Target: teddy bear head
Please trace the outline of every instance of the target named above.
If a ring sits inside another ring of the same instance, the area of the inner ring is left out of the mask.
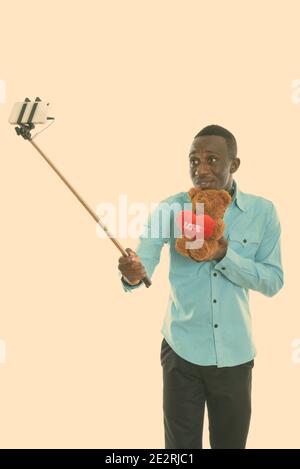
[[[222,218],[228,205],[229,205],[232,199],[228,192],[224,190],[217,190],[211,189],[201,190],[203,189],[193,187],[188,192],[192,202],[192,211],[196,213],[196,203],[204,203],[204,213],[210,215],[213,219],[217,219]]]

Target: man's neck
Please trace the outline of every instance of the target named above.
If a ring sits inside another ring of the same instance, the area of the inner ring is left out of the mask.
[[[231,197],[233,197],[235,186],[234,188],[234,184],[233,179],[230,184],[230,186],[227,190],[227,191]]]

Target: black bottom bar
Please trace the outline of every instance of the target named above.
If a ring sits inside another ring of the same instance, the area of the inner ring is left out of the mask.
[[[219,463],[223,467],[229,464],[235,463],[239,464],[256,463],[261,463],[278,467],[286,467],[287,465],[299,463],[300,457],[300,449],[277,449],[273,450],[269,449],[229,450],[194,450],[176,449],[172,450],[158,449],[64,449],[27,449],[19,449],[13,450],[9,449],[0,449],[0,461],[1,467],[22,467],[27,465],[32,468],[54,467],[63,465],[67,467],[83,468],[90,467],[119,467],[124,465],[128,467],[153,467],[157,465],[164,468],[187,467],[199,466],[199,464],[212,464]]]

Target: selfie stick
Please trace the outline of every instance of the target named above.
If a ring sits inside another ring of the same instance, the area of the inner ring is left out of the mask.
[[[111,240],[120,251],[124,257],[128,257],[129,253],[125,250],[119,242],[112,234],[97,215],[88,205],[78,193],[45,154],[33,140],[33,138],[31,135],[31,130],[36,127],[32,122],[38,103],[41,100],[37,97],[34,103],[30,114],[27,120],[26,124],[22,123],[22,118],[24,114],[27,104],[30,101],[27,97],[21,109],[20,114],[18,120],[19,127],[15,127],[16,133],[21,136],[26,140],[28,140],[44,159],[52,168],[67,186],[85,208],[106,233]],[[148,289],[151,284],[151,281],[146,274],[142,281]],[[47,119],[53,119],[52,117]]]

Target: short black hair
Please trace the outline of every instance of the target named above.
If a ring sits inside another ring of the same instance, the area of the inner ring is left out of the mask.
[[[226,141],[229,155],[233,160],[237,155],[237,144],[236,140],[234,136],[230,131],[223,127],[218,125],[208,125],[198,132],[194,139],[201,136],[210,136],[212,135],[219,136],[223,137]]]

